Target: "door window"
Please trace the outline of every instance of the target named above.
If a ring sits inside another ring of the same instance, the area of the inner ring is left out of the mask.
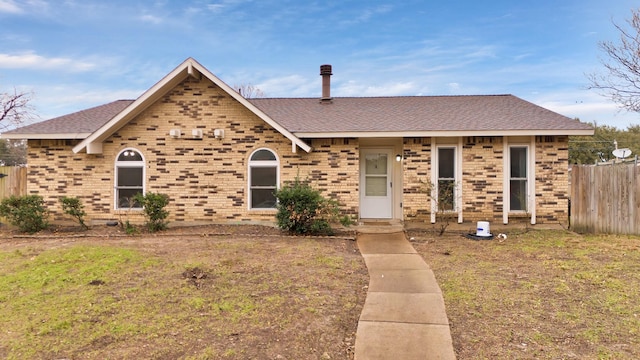
[[[365,166],[365,196],[387,196],[388,159],[388,155],[384,153],[377,153],[373,154],[367,154],[365,158],[366,163]]]

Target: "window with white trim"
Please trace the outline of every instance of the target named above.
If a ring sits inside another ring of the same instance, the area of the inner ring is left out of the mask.
[[[144,194],[145,162],[141,153],[134,149],[129,148],[122,151],[117,157],[115,165],[115,208],[120,209],[141,208],[140,204],[134,202],[133,197],[140,193]]]
[[[455,165],[456,159],[454,147],[438,147],[437,188],[438,199],[437,204],[439,211],[451,211],[455,210],[456,188],[456,170]]]
[[[278,188],[279,180],[279,162],[275,153],[268,149],[263,148],[257,150],[251,154],[249,161],[249,205],[250,209],[272,209],[276,208],[276,192]]]
[[[528,193],[527,188],[528,190],[528,146],[510,146],[509,150],[510,164],[509,192],[510,200],[510,211],[527,211]]]

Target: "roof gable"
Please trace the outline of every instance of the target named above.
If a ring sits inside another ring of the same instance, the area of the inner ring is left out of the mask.
[[[204,76],[283,135],[292,141],[292,148],[294,152],[297,146],[308,152],[311,151],[311,147],[279,124],[261,110],[256,107],[208,70],[192,58],[188,58],[181,64],[124,109],[74,147],[72,152],[77,153],[86,149],[87,153],[102,153],[102,142],[158,100],[177,85],[189,76],[196,78]]]

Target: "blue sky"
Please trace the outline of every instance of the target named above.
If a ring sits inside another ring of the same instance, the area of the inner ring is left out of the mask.
[[[632,0],[547,0],[529,1],[507,0],[392,1],[210,0],[153,1],[35,0],[0,0],[0,91],[28,91],[34,94],[33,105],[42,120],[116,100],[136,98],[189,56],[193,57],[229,85],[253,84],[270,97],[315,97],[321,94],[320,64],[333,64],[332,96],[358,96],[512,94],[570,117],[621,127],[640,123],[640,114],[622,112],[606,98],[586,88],[588,84],[585,74],[601,70],[598,41],[615,40],[618,35],[611,21],[624,25],[632,8],[640,5]]]

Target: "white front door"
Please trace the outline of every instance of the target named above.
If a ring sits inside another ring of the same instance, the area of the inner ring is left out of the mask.
[[[360,217],[367,219],[392,219],[392,158],[393,154],[392,149],[362,149],[360,160],[360,185],[361,190],[360,199]]]

